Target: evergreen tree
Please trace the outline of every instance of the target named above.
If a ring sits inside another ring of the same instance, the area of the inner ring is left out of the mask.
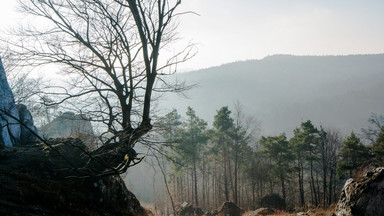
[[[341,147],[340,154],[340,160],[338,164],[338,171],[342,176],[346,173],[348,173],[349,177],[353,177],[353,175],[357,168],[363,164],[365,162],[371,158],[371,156],[368,148],[362,144],[360,138],[359,138],[352,132],[349,137],[346,138],[343,142],[342,149]]]
[[[186,114],[188,118],[185,124],[183,133],[181,137],[182,141],[181,144],[184,144],[189,154],[187,154],[184,156],[192,161],[193,178],[194,184],[195,205],[198,206],[198,198],[197,181],[198,183],[197,174],[197,164],[201,158],[201,154],[202,150],[206,143],[207,139],[205,132],[207,124],[204,120],[199,118],[191,107],[188,107]]]
[[[378,166],[384,166],[384,125],[381,129],[381,131],[374,143],[372,144],[371,148],[374,155],[376,161]]]
[[[225,201],[229,201],[230,183],[231,177],[231,170],[232,166],[230,158],[230,152],[232,143],[233,144],[234,126],[234,120],[230,117],[231,112],[226,105],[219,110],[218,110],[216,115],[215,115],[213,124],[214,128],[212,132],[210,137],[213,144],[212,151],[216,153],[223,167],[223,176],[222,174],[224,189]]]
[[[298,178],[300,197],[300,203],[302,206],[305,204],[304,193],[304,171],[307,165],[309,170],[311,197],[312,202],[316,205],[318,204],[318,191],[315,186],[314,171],[315,162],[318,160],[319,142],[319,133],[318,129],[314,126],[310,120],[301,123],[301,127],[294,130],[294,137],[290,141],[291,148],[293,149],[297,163],[295,168],[298,174]]]
[[[176,109],[173,109],[172,111],[168,113],[163,117],[160,118],[156,125],[159,130],[159,133],[162,135],[166,142],[175,142],[177,139],[178,131],[179,131],[182,124],[181,117]]]
[[[282,193],[284,201],[286,200],[286,196],[285,183],[291,170],[290,162],[292,161],[293,157],[285,134],[282,134],[278,136],[261,137],[260,143],[262,147],[261,152],[265,154],[271,162],[272,166],[272,173],[280,180]]]

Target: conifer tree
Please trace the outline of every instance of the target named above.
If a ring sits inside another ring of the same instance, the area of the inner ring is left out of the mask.
[[[341,147],[340,154],[340,160],[338,164],[338,171],[340,175],[348,174],[348,177],[353,177],[355,172],[358,167],[371,158],[371,156],[368,148],[362,144],[361,140],[354,134],[356,133],[351,132],[350,136],[346,138],[343,142],[342,149]]]

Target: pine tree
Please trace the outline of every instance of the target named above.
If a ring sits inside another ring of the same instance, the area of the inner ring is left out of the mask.
[[[261,152],[265,154],[270,160],[272,165],[272,173],[280,180],[282,193],[284,201],[286,200],[286,191],[285,186],[288,175],[291,171],[291,166],[290,162],[292,161],[293,157],[290,147],[285,134],[282,134],[278,136],[261,137],[260,143],[262,147]]]
[[[353,177],[355,172],[358,167],[371,158],[371,156],[368,148],[362,144],[360,138],[359,138],[352,132],[349,137],[348,137],[343,141],[343,145],[340,151],[340,156],[341,158],[338,164],[338,170],[339,174],[344,175],[347,173],[349,177]]]
[[[376,161],[378,166],[384,166],[384,125],[381,129],[381,131],[374,143],[372,144],[371,148],[374,155]]]

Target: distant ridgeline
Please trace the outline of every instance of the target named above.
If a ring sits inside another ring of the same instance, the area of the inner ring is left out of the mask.
[[[162,101],[162,110],[165,114],[173,108],[178,109],[179,113],[184,114],[188,106],[193,107],[199,116],[212,123],[216,111],[223,106],[233,107],[234,102],[240,102],[247,114],[253,116],[261,122],[264,135],[273,134],[284,132],[290,134],[294,128],[299,126],[300,122],[310,119],[313,123],[340,129],[344,132],[358,131],[365,126],[371,113],[384,113],[384,96],[382,92],[384,88],[384,54],[375,54],[373,55],[324,56],[306,56],[276,55],[267,57],[261,60],[254,60],[237,62],[191,72],[178,74],[176,78],[189,84],[198,84],[198,86],[187,92],[187,99],[171,94]]]

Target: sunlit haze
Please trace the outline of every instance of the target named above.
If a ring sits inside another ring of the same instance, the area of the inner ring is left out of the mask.
[[[294,0],[289,1],[281,0],[241,0],[237,1],[225,0],[190,0],[182,2],[181,11],[192,11],[200,15],[187,14],[182,17],[179,29],[181,38],[186,42],[191,41],[197,44],[198,54],[191,60],[178,67],[182,71],[209,67],[240,60],[259,59],[269,55],[278,54],[311,55],[338,55],[384,53],[384,12],[384,1],[378,0],[346,0],[334,1],[328,0],[324,1]],[[3,1],[0,10],[0,17],[2,21],[0,25],[2,28],[16,25],[20,16],[16,11],[17,1]]]

